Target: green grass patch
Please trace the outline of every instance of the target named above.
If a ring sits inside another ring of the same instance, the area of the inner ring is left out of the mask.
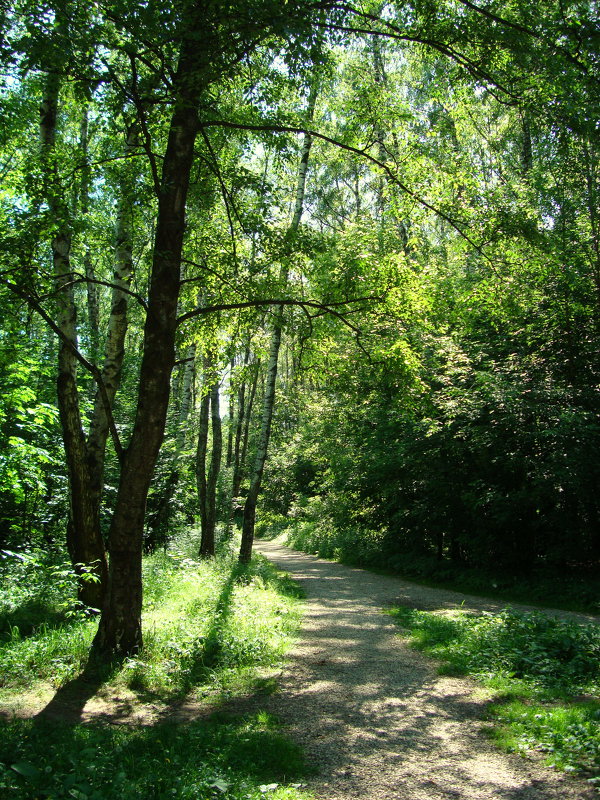
[[[86,725],[73,726],[45,720],[27,721],[18,720],[0,723],[0,796],[33,800],[38,797],[59,800],[133,800],[143,796],[146,800],[181,799],[208,800],[215,797],[224,800],[300,800],[309,796],[302,790],[300,780],[307,773],[301,751],[278,731],[277,722],[263,712],[252,716],[233,718],[218,717],[188,724],[166,724],[150,727]]]
[[[440,673],[473,676],[493,691],[494,697],[488,708],[490,717],[497,722],[495,737],[508,749],[524,752],[535,750],[545,753],[547,762],[569,771],[581,771],[596,778],[600,772],[600,627],[568,621],[538,613],[518,613],[508,608],[497,614],[470,615],[463,612],[448,616],[406,608],[396,608],[390,613],[407,632],[413,645],[441,661]]]
[[[248,567],[240,567],[231,553],[209,561],[197,561],[176,550],[166,554],[158,553],[144,560],[144,649],[137,657],[127,659],[111,678],[111,682],[165,701],[194,689],[230,692],[249,681],[257,668],[277,664],[288,646],[299,620],[298,587],[258,555]],[[57,618],[57,609],[73,607],[74,584],[64,583],[61,594],[48,592],[42,579],[27,584],[22,578],[24,562],[17,562],[17,574],[22,580],[6,581],[0,594],[0,609],[5,608],[5,624],[0,639],[0,686],[7,691],[29,688],[42,681],[58,687],[80,674],[85,665],[97,623],[79,612]],[[38,609],[23,629],[14,623],[24,607]]]
[[[197,562],[178,553],[164,555],[158,554],[147,560],[145,567],[146,598],[143,622],[146,633],[144,650],[138,657],[128,660],[120,676],[130,688],[156,693],[166,698],[188,692],[194,687],[217,688],[230,692],[259,667],[274,665],[281,659],[297,627],[299,618],[298,592],[290,580],[276,571],[265,559],[257,555],[249,567],[241,567],[232,555],[224,555],[210,561]]]
[[[19,553],[0,551],[0,688],[16,689],[31,686],[39,681],[49,681],[58,686],[79,673],[85,665],[96,625],[76,598],[76,583],[73,571],[61,554],[49,554],[32,550]]]
[[[184,724],[129,725],[69,724],[41,718],[0,723],[0,797],[90,800],[179,798],[239,800],[300,800],[308,797],[299,783],[306,770],[301,751],[279,731],[277,721],[263,711],[248,717],[218,716]],[[249,690],[266,696],[278,689],[274,677],[260,668],[278,665],[296,630],[300,615],[298,586],[258,555],[248,567],[239,566],[232,552],[204,562],[190,558],[183,542],[181,548],[144,559],[144,648],[140,654],[108,669],[88,664],[85,676],[107,696],[126,687],[141,701],[168,702],[191,692],[215,700]],[[60,688],[83,672],[96,624],[76,604],[74,579],[66,565],[12,554],[4,559],[4,581],[0,590],[0,682],[5,700],[44,683]],[[59,586],[55,571],[60,569],[63,580]]]

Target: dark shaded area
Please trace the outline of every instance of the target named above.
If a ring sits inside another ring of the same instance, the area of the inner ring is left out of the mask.
[[[116,661],[106,663],[91,657],[81,674],[61,686],[46,706],[36,715],[36,720],[52,719],[74,723],[81,721],[86,703],[96,695],[101,686],[107,682],[120,666],[122,662]]]
[[[255,716],[201,719],[187,724],[166,723],[150,726],[91,724],[74,726],[64,721],[39,717],[32,721],[15,720],[0,723],[0,786],[9,791],[8,795],[28,800],[41,797],[84,797],[126,800],[142,797],[152,800],[167,797],[214,797],[239,798],[256,789],[256,783],[269,783],[299,778],[305,771],[300,749],[278,732],[276,722],[266,714]]]

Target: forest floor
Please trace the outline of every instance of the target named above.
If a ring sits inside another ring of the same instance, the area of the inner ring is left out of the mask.
[[[279,717],[285,733],[302,746],[316,774],[306,780],[307,788],[323,800],[522,800],[597,800],[598,795],[590,784],[543,766],[539,753],[527,758],[501,752],[489,738],[490,724],[482,720],[489,694],[468,679],[439,676],[432,661],[409,647],[385,609],[395,605],[447,613],[462,611],[498,611],[507,604],[425,586],[352,568],[294,551],[275,541],[259,541],[255,548],[296,580],[307,594],[300,636],[277,677],[278,689],[270,694],[260,693],[226,703],[190,699],[166,708],[158,703],[141,703],[135,695],[109,696],[96,686],[71,681],[69,690],[22,696],[17,706],[0,708],[0,715],[33,716],[37,714],[74,721],[150,724],[165,721],[188,722],[218,709],[233,714],[264,710]],[[588,622],[597,618],[556,610],[556,615]],[[514,604],[514,609],[530,609]]]

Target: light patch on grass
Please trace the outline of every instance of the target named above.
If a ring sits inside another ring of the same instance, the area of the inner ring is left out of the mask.
[[[70,725],[41,718],[0,723],[0,794],[31,800],[43,796],[115,800],[174,798],[178,800],[310,800],[300,782],[306,770],[300,749],[279,732],[277,720],[262,712],[241,719],[223,715],[188,723],[136,726]],[[248,568],[241,568],[232,555],[200,562],[176,552],[149,557],[144,563],[145,599],[143,617],[145,644],[142,652],[109,672],[97,695],[109,701],[116,696],[132,697],[132,703],[149,698],[166,702],[192,690],[213,700],[248,690],[267,694],[277,689],[273,674],[299,623],[298,587],[259,556]],[[71,603],[73,585],[64,596],[50,594],[51,603],[40,602],[35,593],[13,594],[11,604],[3,606],[12,620],[20,613],[19,601],[36,610],[25,631],[7,625],[0,646],[0,668],[3,674],[5,706],[19,710],[17,699],[25,686],[45,702],[51,689],[78,675],[85,664],[96,623],[77,616],[56,621],[56,603]],[[37,582],[46,592],[44,579]],[[43,618],[50,613],[52,625]]]
[[[159,555],[148,563],[146,569],[148,589],[144,615],[145,645],[140,655],[127,661],[117,680],[135,690],[152,692],[165,698],[190,691],[193,687],[231,688],[246,672],[277,663],[290,644],[299,621],[298,599],[290,595],[290,584],[265,560],[257,556],[249,567],[242,569],[232,557],[198,562],[184,558]]]
[[[140,654],[126,660],[120,669],[113,673],[107,688],[125,686],[141,694],[147,693],[165,701],[200,687],[200,694],[221,688],[231,693],[236,685],[250,685],[257,669],[276,665],[291,642],[299,620],[298,591],[294,584],[258,555],[248,568],[241,568],[231,554],[205,561],[198,561],[176,551],[168,554],[158,553],[144,560],[144,607],[143,612],[144,648]],[[52,615],[57,602],[67,602],[74,587],[64,585],[64,599],[51,594],[51,605],[38,604],[38,616],[23,635],[17,626],[8,626],[0,644],[0,684],[5,691],[14,691],[46,682],[57,688],[80,673],[86,663],[96,626],[96,621],[76,616],[51,626],[44,620],[45,613]],[[19,614],[18,600],[30,605],[38,596],[22,596],[13,594],[10,614]],[[47,585],[38,574],[41,569],[36,565],[36,585],[42,587],[42,596],[48,596]],[[24,568],[18,560],[19,577]]]

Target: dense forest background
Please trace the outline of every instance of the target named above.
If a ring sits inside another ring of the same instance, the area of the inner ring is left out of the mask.
[[[1,14],[0,255],[0,440],[0,545],[4,553],[67,548],[80,578],[80,600],[102,612],[96,650],[130,652],[141,645],[141,553],[167,546],[177,529],[199,523],[198,550],[205,556],[242,529],[241,561],[250,557],[256,510],[263,534],[287,528],[295,544],[332,557],[438,577],[458,565],[508,581],[543,568],[579,577],[597,570],[600,553],[600,361],[600,58],[597,2],[438,0],[346,3],[288,0],[66,3],[19,0]]]

